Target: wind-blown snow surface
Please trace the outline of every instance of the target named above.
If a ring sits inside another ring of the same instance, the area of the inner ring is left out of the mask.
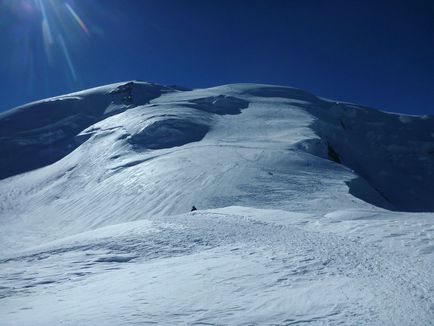
[[[161,324],[224,325],[361,324],[428,325],[434,320],[434,205],[434,118],[389,114],[358,106],[321,99],[303,91],[285,87],[250,84],[235,84],[206,89],[190,90],[141,82],[131,82],[111,85],[30,104],[0,115],[1,176],[0,191],[0,325],[86,325]],[[200,211],[188,212],[194,204]]]

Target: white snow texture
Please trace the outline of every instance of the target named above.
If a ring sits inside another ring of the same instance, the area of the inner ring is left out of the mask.
[[[433,325],[434,318],[434,117],[386,113],[352,104],[323,99],[298,89],[271,85],[237,84],[195,90],[134,81],[100,87],[36,102],[0,114],[0,325],[302,325]],[[198,210],[190,213],[193,204]]]

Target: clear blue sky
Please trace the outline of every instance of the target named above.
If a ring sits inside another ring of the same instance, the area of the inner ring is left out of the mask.
[[[349,101],[389,111],[419,114],[424,113],[434,114],[434,1],[410,0],[406,1],[356,0],[266,0],[262,1],[234,0],[48,0],[0,0],[0,111],[34,100],[119,81],[135,79],[194,87],[204,87],[228,83],[243,82],[271,83],[302,88],[317,95],[343,101]]]

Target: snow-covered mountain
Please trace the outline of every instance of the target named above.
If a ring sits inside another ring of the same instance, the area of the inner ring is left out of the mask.
[[[279,86],[251,84],[234,84],[196,90],[135,81],[105,86],[31,103],[0,114],[0,325],[102,324],[107,325],[134,324],[287,325],[309,322],[316,324],[431,324],[434,319],[434,278],[431,274],[434,262],[434,117],[393,114],[320,98],[301,90]],[[189,212],[194,204],[199,211]]]

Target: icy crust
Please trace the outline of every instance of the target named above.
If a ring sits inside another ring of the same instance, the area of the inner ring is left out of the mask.
[[[169,119],[155,121],[142,129],[137,133],[128,137],[128,142],[134,146],[137,149],[143,148],[154,149],[168,148],[177,146],[181,146],[185,144],[201,140],[205,136],[209,129],[208,126],[195,123],[190,121],[173,118]]]
[[[186,105],[197,109],[202,110],[213,113],[222,114],[240,114],[242,109],[248,108],[249,102],[232,96],[218,95],[216,96],[211,96],[203,98],[193,99],[186,103]]]

